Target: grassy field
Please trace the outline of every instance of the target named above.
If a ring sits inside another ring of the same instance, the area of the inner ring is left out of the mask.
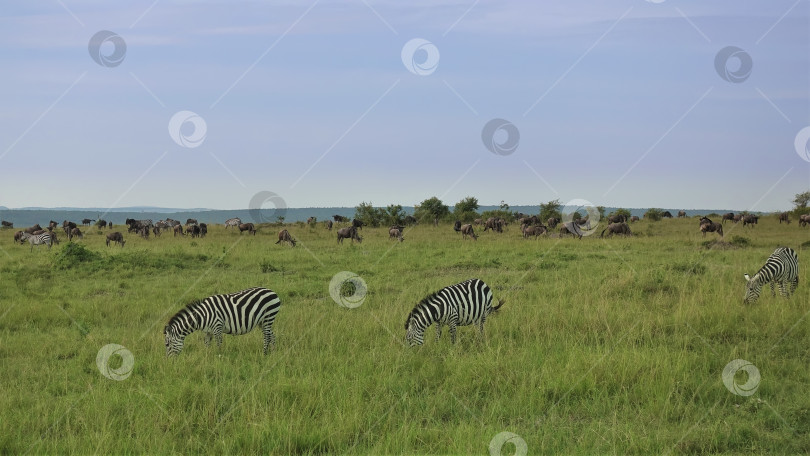
[[[363,229],[364,243],[336,245],[334,232],[298,225],[286,226],[300,242],[296,248],[274,244],[278,227],[262,226],[255,237],[216,226],[202,239],[164,237],[145,240],[130,236],[124,249],[104,246],[104,235],[94,229],[72,246],[65,240],[51,250],[14,245],[10,229],[0,234],[0,454],[96,453],[395,454],[483,454],[515,434],[501,449],[503,455],[526,449],[529,454],[810,453],[810,333],[808,329],[810,256],[802,247],[810,237],[810,230],[764,218],[754,229],[726,224],[726,244],[706,245],[718,236],[700,237],[696,218],[634,223],[635,238],[522,239],[515,225],[502,234],[479,232],[479,241],[463,241],[449,226],[408,228],[403,244],[388,240],[387,229]],[[226,335],[221,349],[204,346],[202,334],[192,334],[178,358],[166,359],[162,331],[169,317],[192,299],[261,285],[277,292],[283,304],[276,322],[277,350],[263,357],[260,330],[238,338]],[[411,308],[429,292],[474,276],[487,282],[505,306],[487,321],[485,342],[473,327],[460,327],[458,344],[451,346],[447,330],[438,344],[430,327],[423,347],[408,349],[404,344],[404,321]],[[802,267],[798,292],[788,300],[772,296],[766,287],[758,304],[743,305],[744,273],[754,274],[776,246],[796,248]],[[340,307],[329,294],[329,282],[340,271],[352,271],[365,281],[368,293],[357,308]],[[750,397],[733,393],[723,384],[723,369],[734,359],[745,359],[758,368],[760,381],[740,370],[734,381],[759,387]],[[108,343],[126,347],[98,367],[97,358],[112,351]]]

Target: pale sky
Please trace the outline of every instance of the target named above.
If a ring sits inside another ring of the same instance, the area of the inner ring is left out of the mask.
[[[537,205],[550,200],[581,200],[612,207],[709,208],[764,211],[788,209],[794,194],[810,190],[810,155],[806,146],[810,122],[810,1],[507,1],[465,0],[396,2],[383,0],[266,2],[148,0],[143,2],[59,1],[5,2],[0,7],[0,206],[91,207],[154,206],[229,209],[247,208],[258,192],[273,192],[289,207],[415,204],[435,195],[451,206],[468,195],[485,204]]]

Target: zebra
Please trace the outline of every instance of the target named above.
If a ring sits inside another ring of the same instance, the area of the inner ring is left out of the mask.
[[[232,227],[238,227],[242,222],[240,218],[236,217],[237,218],[231,218],[225,221],[225,228]]]
[[[31,251],[33,251],[34,245],[40,245],[44,244],[48,246],[49,250],[52,246],[52,238],[51,233],[45,232],[37,235],[33,235],[28,233],[23,233],[21,237],[21,242],[27,239],[31,246]]]
[[[471,279],[442,289],[427,296],[414,307],[409,314],[405,323],[406,335],[406,341],[411,347],[423,344],[425,329],[435,322],[437,326],[436,340],[440,340],[443,323],[450,327],[451,342],[455,343],[457,326],[478,325],[480,336],[484,338],[484,324],[488,315],[497,311],[504,305],[502,299],[497,306],[492,306],[493,295],[489,286],[480,279]]]
[[[763,284],[770,283],[772,293],[775,297],[775,291],[774,286],[778,282],[781,295],[787,297],[793,293],[798,285],[798,277],[799,271],[798,258],[796,253],[793,249],[786,247],[779,247],[770,256],[762,268],[751,278],[748,274],[744,274],[747,283],[744,301],[747,304],[756,302],[760,295]]]
[[[269,346],[275,347],[275,336],[272,329],[273,322],[281,306],[280,300],[276,293],[266,288],[255,287],[233,293],[217,295],[192,302],[173,316],[165,327],[164,332],[167,356],[178,355],[182,350],[185,337],[194,331],[202,330],[206,335],[204,344],[209,345],[212,337],[216,338],[217,346],[222,346],[222,333],[237,335],[248,334],[255,326],[260,325],[264,336],[263,351],[266,356]]]

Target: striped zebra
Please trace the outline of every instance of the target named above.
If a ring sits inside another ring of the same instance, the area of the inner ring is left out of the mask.
[[[797,254],[793,249],[785,247],[779,247],[769,257],[764,265],[753,278],[746,274],[744,276],[747,282],[744,300],[746,304],[756,302],[760,295],[763,284],[770,283],[772,293],[775,297],[775,291],[774,286],[778,282],[781,295],[787,297],[794,292],[798,284],[799,267]]]
[[[52,235],[48,232],[37,234],[38,235],[33,235],[29,233],[23,233],[21,237],[21,242],[26,240],[30,243],[32,252],[35,245],[47,245],[49,250],[52,246]]]
[[[225,228],[232,227],[238,227],[242,222],[240,218],[236,217],[237,218],[232,218],[225,221]]]
[[[265,288],[256,287],[229,294],[215,295],[191,303],[172,317],[164,329],[167,356],[179,354],[183,347],[185,337],[195,331],[200,330],[204,332],[206,345],[210,344],[212,337],[216,338],[218,348],[222,343],[222,333],[240,335],[249,333],[255,326],[260,325],[264,336],[263,352],[266,356],[269,346],[275,347],[275,337],[272,326],[281,305],[280,299],[275,292]]]
[[[490,287],[480,279],[470,279],[458,284],[446,287],[428,296],[416,305],[408,316],[405,324],[406,334],[406,340],[411,347],[415,345],[423,345],[425,329],[435,322],[437,326],[436,337],[437,342],[441,338],[442,325],[446,324],[450,327],[451,342],[455,344],[456,327],[477,324],[482,339],[484,335],[484,324],[488,315],[498,310],[503,305],[503,301],[493,308],[492,303],[493,296]]]

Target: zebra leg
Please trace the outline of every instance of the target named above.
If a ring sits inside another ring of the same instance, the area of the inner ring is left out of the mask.
[[[214,335],[210,332],[206,331],[205,333],[205,337],[204,342],[206,346],[209,346],[213,336]]]
[[[791,294],[793,294],[797,288],[798,284],[798,277],[795,277],[791,282],[790,290]]]
[[[275,337],[274,333],[272,329],[272,320],[264,323],[263,328],[264,341],[263,344],[263,352],[265,356],[268,351],[268,347],[271,347],[272,350],[275,351]]]
[[[775,281],[771,281],[770,283],[770,287],[772,292],[772,296],[776,297],[775,288]]]
[[[458,318],[458,316],[454,314],[450,316],[449,321],[449,330],[451,337],[451,343],[455,345],[456,339],[456,333]]]
[[[436,335],[436,339],[437,343],[440,339],[442,330],[442,325],[441,323],[437,321],[436,324],[436,330],[437,328]]]

